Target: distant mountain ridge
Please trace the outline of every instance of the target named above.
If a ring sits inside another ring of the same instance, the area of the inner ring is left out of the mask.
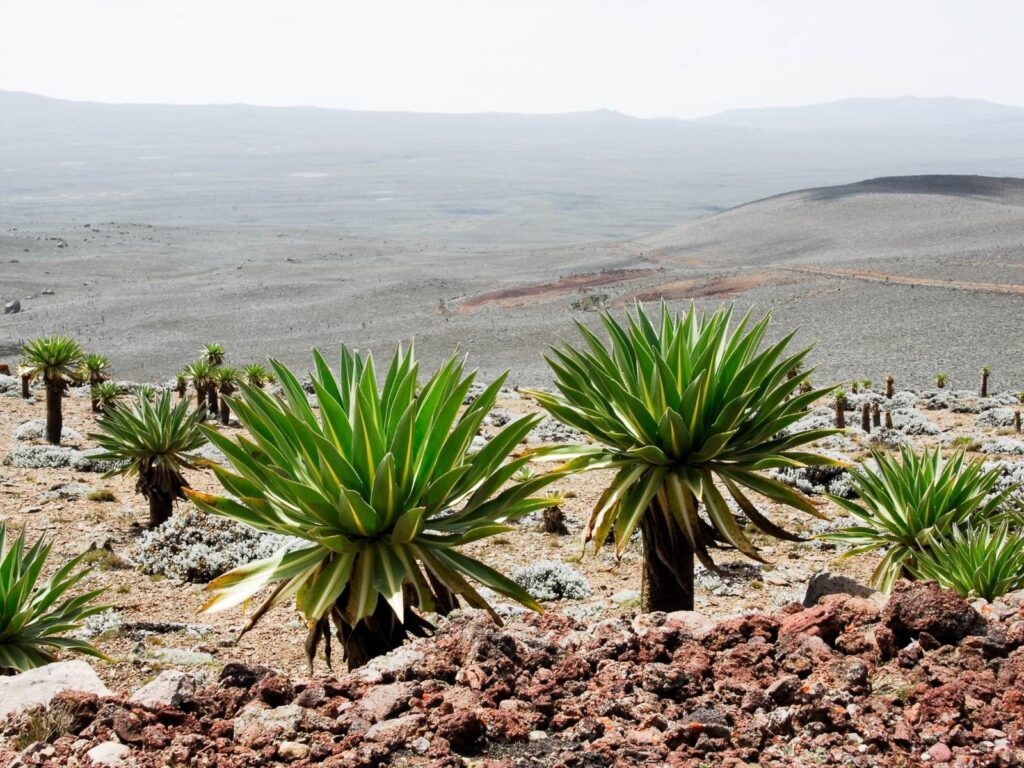
[[[847,184],[865,178],[930,174],[1024,176],[1024,109],[958,99],[853,100],[801,108],[732,112],[697,120],[641,119],[606,110],[549,115],[364,112],[302,107],[119,105],[66,101],[22,93],[0,93],[0,227],[111,220],[210,227],[326,228],[357,236],[471,245],[536,245],[636,238],[752,200],[792,190]]]
[[[905,130],[933,126],[961,125],[991,121],[1024,119],[1024,108],[974,99],[901,97],[892,99],[872,98],[857,98],[805,106],[731,110],[701,118],[696,122],[734,127],[797,131],[872,129],[900,129]]]

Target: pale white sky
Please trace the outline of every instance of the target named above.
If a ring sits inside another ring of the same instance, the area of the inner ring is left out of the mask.
[[[118,102],[301,104],[358,109],[464,112],[487,111],[554,112],[607,108],[638,116],[692,117],[732,108],[816,103],[854,96],[962,96],[1024,106],[1024,1],[1005,0],[473,0],[0,0],[0,90],[20,90],[73,99]]]

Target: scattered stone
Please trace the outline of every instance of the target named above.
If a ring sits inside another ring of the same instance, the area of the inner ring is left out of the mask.
[[[236,732],[240,733],[253,726],[261,730],[277,730],[279,736],[288,736],[294,734],[303,716],[302,707],[292,704],[274,708],[268,708],[260,703],[254,702],[247,705],[239,712],[234,721],[234,727]]]
[[[4,314],[7,315],[14,314],[18,313],[22,311],[22,306],[20,300],[15,300],[5,303],[4,308]]]
[[[306,758],[310,751],[310,747],[308,745],[293,741],[283,741],[278,744],[277,752],[278,757],[284,760],[289,761],[301,760]]]
[[[183,666],[198,666],[212,664],[214,660],[213,656],[209,653],[166,647],[159,647],[152,651],[150,655],[155,660],[165,664]]]
[[[116,741],[107,741],[99,744],[91,749],[86,753],[88,758],[96,764],[110,766],[120,766],[125,764],[125,760],[132,750],[127,746]]]
[[[130,703],[136,704],[149,709],[158,709],[164,707],[170,707],[179,708],[193,699],[195,692],[195,682],[192,676],[177,670],[164,670],[153,680],[135,692],[129,699]]]
[[[936,582],[912,582],[901,580],[895,586],[882,615],[882,622],[894,635],[901,647],[925,633],[939,643],[954,644],[969,634],[980,630],[985,622],[978,612],[952,590],[940,587]]]
[[[48,707],[56,695],[64,691],[75,691],[93,694],[99,696],[107,696],[111,694],[89,664],[81,660],[71,660],[47,665],[8,677],[0,677],[0,719],[10,714],[20,712],[35,706]]]
[[[824,597],[828,595],[843,594],[868,598],[875,594],[874,590],[862,585],[852,578],[827,571],[817,571],[809,580],[803,602],[803,606],[809,608],[815,606]]]
[[[610,600],[617,605],[623,605],[631,603],[636,603],[638,604],[641,598],[641,593],[636,590],[625,589],[615,593],[611,596]]]

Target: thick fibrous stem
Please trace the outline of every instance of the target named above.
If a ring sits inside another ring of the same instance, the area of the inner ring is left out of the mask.
[[[644,550],[644,567],[642,583],[641,608],[644,612],[690,610],[694,609],[694,552],[684,534],[664,513],[655,500],[644,513],[640,523]]]
[[[893,429],[893,424],[891,412],[887,410],[885,413],[885,428],[890,430]]]
[[[841,397],[837,397],[835,403],[835,423],[837,428],[842,429],[846,427],[845,412],[845,399]]]
[[[877,402],[872,405],[872,423],[874,427],[881,427],[881,412],[880,407]]]
[[[894,395],[894,378],[891,373],[886,376],[886,382],[885,397],[890,400]]]
[[[154,491],[149,494],[149,515],[148,528],[152,529],[157,527],[171,518],[173,510],[174,496],[170,493],[166,492]]]
[[[556,504],[543,510],[541,528],[544,533],[563,535],[567,534],[568,530],[565,523],[565,517],[564,512],[561,507]]]
[[[62,426],[63,421],[62,412],[63,381],[46,379],[46,433],[48,442],[55,445],[59,445],[61,440]]]
[[[861,412],[861,422],[862,430],[867,433],[871,433],[871,408],[868,403],[864,403]]]
[[[22,392],[22,396],[24,399],[28,399],[31,397],[30,386],[30,377],[26,374],[21,376]]]

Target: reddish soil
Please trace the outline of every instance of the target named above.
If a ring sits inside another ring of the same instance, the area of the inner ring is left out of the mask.
[[[691,299],[712,297],[727,298],[765,284],[783,282],[778,275],[767,272],[757,272],[702,279],[691,279],[667,283],[636,294],[634,298],[641,301],[646,301]]]
[[[498,304],[506,307],[526,303],[530,300],[559,295],[585,289],[617,284],[652,276],[659,273],[661,269],[619,269],[565,277],[553,282],[537,283],[475,295],[463,300],[459,306],[459,312],[468,312],[489,304]]]

